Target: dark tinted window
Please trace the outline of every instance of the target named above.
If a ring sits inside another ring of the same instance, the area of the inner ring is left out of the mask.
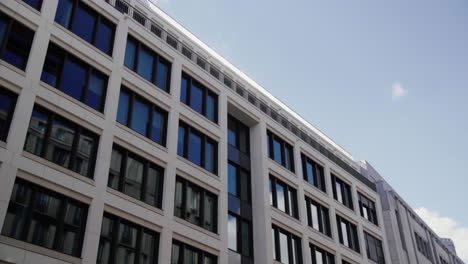
[[[311,198],[305,196],[306,206],[307,213],[308,225],[314,229],[330,237],[331,237],[331,230],[330,223],[329,212],[328,208],[317,202]]]
[[[22,70],[25,70],[28,61],[29,55],[31,48],[33,39],[35,34],[32,30],[1,12],[0,13],[0,58],[5,61],[14,66]]]
[[[88,206],[80,202],[34,184],[19,178],[16,178],[7,212],[3,226],[2,234],[10,237],[77,257],[81,256],[82,247],[86,224]]]
[[[375,262],[379,264],[385,264],[385,260],[383,252],[382,244],[381,240],[378,239],[366,232],[364,232],[364,238],[366,243],[366,247],[367,257]]]
[[[157,86],[163,90],[169,93],[170,87],[171,63],[163,57],[129,35],[127,38],[127,44],[124,65],[128,68],[134,71],[144,78]]]
[[[212,232],[217,232],[217,206],[218,196],[189,181],[177,176],[176,182],[175,205],[174,211],[176,216],[186,220],[194,224],[202,227]]]
[[[352,210],[354,209],[352,195],[351,186],[333,174],[331,175],[332,181],[332,186],[334,198],[336,200]]]
[[[136,199],[140,200],[157,208],[161,208],[162,204],[163,181],[164,169],[161,167],[125,149],[119,146],[114,144],[111,159],[111,165],[109,173],[108,186],[126,194]]]
[[[282,263],[297,264],[303,264],[302,257],[302,252],[301,239],[293,234],[290,233],[285,230],[274,225],[272,225],[272,231],[273,253],[273,258],[278,261]]]
[[[103,112],[104,108],[107,87],[108,77],[98,70],[84,62],[55,44],[51,42],[48,48],[41,76],[41,80],[93,108],[98,111]]]
[[[38,10],[40,10],[42,5],[42,0],[23,0],[23,2],[27,3],[29,5],[34,8]]]
[[[361,216],[368,220],[376,225],[378,225],[377,213],[374,201],[371,200],[359,192],[358,191],[359,207]]]
[[[305,155],[301,154],[303,172],[303,176],[304,180],[318,188],[324,192],[326,192],[325,180],[324,175],[324,168],[316,162],[311,159]]]
[[[359,253],[360,251],[359,238],[357,233],[357,229],[356,225],[350,222],[344,218],[338,215],[336,215],[337,225],[340,243],[349,248]]]
[[[97,149],[99,140],[99,136],[92,132],[48,110],[36,105],[33,111],[25,143],[24,149],[29,152],[42,157],[59,165],[74,171],[84,176],[92,178],[94,173],[94,167]]]
[[[173,239],[171,258],[171,264],[195,264],[199,263],[202,264],[217,264],[217,257],[209,253],[189,245]]]
[[[59,0],[59,1],[55,17],[55,21],[70,30],[83,39],[96,47],[108,55],[112,55],[115,30],[115,24],[79,0]]]
[[[284,140],[270,131],[268,129],[267,134],[268,143],[267,141],[269,157],[289,170],[293,172],[295,171],[294,164],[294,156],[293,147]]]
[[[178,155],[186,158],[196,164],[217,175],[217,142],[195,129],[180,120],[179,125],[178,148]]]
[[[182,75],[181,94],[180,101],[187,105],[210,120],[217,123],[218,119],[218,97],[216,94],[196,80],[189,75],[183,72]]]
[[[159,233],[148,229],[116,216],[106,213],[104,213],[98,250],[97,263],[101,264],[122,263],[158,263]]]
[[[16,94],[0,86],[0,141],[6,141],[8,135],[11,122],[16,104],[17,96]]]
[[[276,178],[270,175],[270,189],[271,205],[288,214],[298,219],[299,215],[297,205],[297,193],[296,189],[288,185]]]
[[[335,264],[335,256],[327,251],[313,244],[309,244],[312,257],[312,264]]]
[[[167,112],[161,109],[161,108],[145,99],[127,88],[122,86],[119,100],[119,104],[117,117],[117,121],[122,124],[131,128],[140,134],[149,138],[153,141],[165,147],[166,142],[167,120]]]

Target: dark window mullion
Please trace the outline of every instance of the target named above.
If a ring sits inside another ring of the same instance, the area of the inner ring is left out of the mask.
[[[158,57],[151,49],[150,54],[153,58],[153,68],[151,80],[152,83],[155,84],[157,83],[157,75],[158,59],[159,55]]]
[[[95,47],[96,45],[96,40],[98,33],[99,26],[101,23],[101,15],[100,15],[95,12],[93,12],[95,16],[96,19],[93,27],[93,31],[92,42],[91,42]]]
[[[82,102],[86,103],[86,100],[88,95],[88,91],[90,88],[91,75],[93,70],[92,69],[92,68],[86,65],[82,65],[80,66],[85,66],[86,70],[85,82],[85,86],[82,92],[82,94],[80,100]]]
[[[68,198],[64,197],[58,197],[60,200],[59,210],[57,218],[56,217],[57,223],[57,229],[53,248],[59,251],[62,251],[64,245],[61,242],[64,235],[65,228],[65,224],[64,222],[66,210],[68,203]],[[72,255],[74,255],[74,252],[72,252]]]
[[[72,12],[71,14],[69,23],[68,28],[70,30],[73,32],[74,32],[75,20],[76,12],[77,8],[78,10],[79,4],[78,2],[81,0],[74,0],[72,6]]]
[[[35,197],[38,190],[37,189],[38,187],[34,185],[35,186],[29,186],[31,189],[30,200],[28,204],[24,206],[24,209],[22,213],[25,215],[25,223],[30,223],[32,222],[32,218],[33,212],[38,200]],[[21,240],[26,241],[29,230],[32,226],[28,224],[25,224],[20,236]]]
[[[145,198],[147,186],[146,185],[149,171],[150,163],[149,161],[145,161],[144,169],[143,172],[142,185],[140,191],[140,200],[146,202],[147,202]]]
[[[148,134],[146,136],[151,139],[153,127],[152,125],[153,123],[154,114],[155,110],[155,106],[152,104],[146,104],[149,108],[150,110],[148,124],[146,133]]]
[[[120,226],[120,218],[118,218],[114,216],[113,216],[108,219],[111,219],[113,227],[113,230],[111,246],[110,254],[111,264],[115,263],[115,262],[117,255],[117,250],[119,243],[118,244],[119,237],[118,237]]]
[[[284,190],[284,191],[285,209],[287,214],[293,216],[294,214],[291,207],[290,206],[292,203],[292,201],[290,200],[292,193],[289,188],[289,186],[285,184],[281,184]]]
[[[139,226],[138,225],[137,231],[137,235],[136,248],[134,248],[136,257],[135,259],[135,263],[142,263],[140,262],[141,250],[142,244],[141,242],[143,234],[143,227]]]
[[[129,109],[127,115],[128,115],[127,120],[127,126],[130,128],[132,128],[133,118],[133,112],[134,102],[136,98],[136,97],[135,93],[131,92],[129,94]]]
[[[129,154],[130,153],[126,150],[124,150],[120,153],[122,153],[122,157],[121,170],[119,177],[118,189],[120,192],[124,192],[124,187],[126,175],[126,171]]]
[[[55,119],[55,115],[50,112],[46,112],[47,118],[47,126],[44,137],[44,142],[42,147],[41,156],[41,157],[45,158],[48,145],[49,145],[50,138],[52,131],[52,126]]]
[[[76,162],[78,147],[80,136],[81,138],[82,130],[83,130],[81,126],[75,125],[74,124],[74,128],[75,136],[73,140],[71,151],[69,167],[72,171],[74,171]]]
[[[139,55],[141,51],[141,42],[134,39],[136,44],[135,51],[135,56],[133,66],[133,71],[138,73],[138,67]]]

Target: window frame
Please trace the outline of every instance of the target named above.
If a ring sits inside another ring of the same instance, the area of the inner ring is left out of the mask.
[[[336,217],[337,226],[339,242],[343,245],[351,249],[360,254],[361,252],[359,237],[357,227],[356,225],[345,218],[337,214]],[[348,245],[345,245],[343,236],[342,223],[344,224],[346,228],[346,232],[347,236],[346,240],[348,243]]]
[[[174,216],[175,216],[188,222],[201,227],[206,230],[216,234],[218,233],[218,195],[212,192],[207,190],[199,185],[192,182],[178,175],[176,177],[176,186],[178,182],[182,184],[182,208],[180,209],[182,216],[177,215],[176,205],[177,189],[173,192],[175,193],[174,200]],[[199,204],[200,223],[195,223],[187,219],[187,207],[186,209],[187,201],[187,193],[188,187],[192,188],[193,190],[197,190],[200,194],[200,206]],[[213,230],[208,229],[205,225],[205,197],[209,196],[214,200],[214,206],[213,219],[211,219],[213,223]]]
[[[377,226],[379,226],[378,217],[375,202],[369,198],[365,195],[358,191],[358,200],[360,215],[367,220]],[[363,210],[367,210],[367,218],[365,215]]]
[[[12,200],[11,195],[8,207],[7,212],[16,211],[22,207],[24,222],[23,230],[21,230],[20,238],[14,238],[24,242],[69,255],[63,251],[63,243],[61,242],[67,230],[73,230],[78,235],[74,243],[78,243],[70,256],[81,257],[82,253],[88,215],[89,205],[85,203],[69,197],[65,195],[16,176],[15,185],[23,185],[30,189],[29,201],[25,204],[20,204]],[[48,248],[44,246],[29,242],[27,237],[30,230],[32,219],[42,218],[42,221],[53,222],[57,228],[55,234],[52,248]],[[60,204],[57,209],[56,217],[37,211],[37,208],[39,203],[35,195],[43,193],[60,201]],[[83,213],[81,221],[81,225],[76,226],[65,222],[67,206],[70,204],[82,209]],[[12,237],[5,233],[5,225],[4,224],[1,234],[10,237]]]
[[[24,145],[23,150],[47,160],[61,167],[65,168],[90,179],[94,179],[97,151],[99,147],[100,141],[100,135],[80,125],[75,122],[70,120],[65,117],[42,106],[35,103],[33,110],[33,114],[36,111],[41,113],[47,116],[47,122],[44,136],[43,143],[40,155],[30,152],[26,148],[30,132],[29,131],[32,119],[32,114],[30,121],[26,138]],[[72,147],[70,153],[70,161],[67,167],[65,167],[51,160],[47,159],[46,155],[48,147],[50,143],[52,135],[52,126],[56,120],[67,123],[69,125],[74,127],[74,135]],[[80,137],[85,134],[90,135],[93,139],[95,143],[91,152],[92,153],[89,159],[89,164],[88,168],[87,175],[83,175],[78,172],[74,170]]]
[[[37,3],[38,3],[37,6],[33,6],[29,1],[23,0],[21,0],[25,3],[35,9],[39,11],[40,13],[42,6],[43,0],[38,0]]]
[[[150,82],[155,86],[169,94],[171,89],[171,81],[172,65],[171,61],[167,59],[154,50],[143,43],[135,37],[134,38],[131,34],[127,34],[127,40],[125,50],[125,55],[126,55],[128,43],[130,40],[136,44],[135,50],[135,54],[133,62],[133,67],[131,68],[126,65],[124,59],[124,67],[132,71],[141,77]],[[151,75],[151,80],[147,79],[138,72],[138,63],[140,55],[141,50],[146,50],[153,58],[153,63],[152,67],[153,67]],[[166,74],[166,87],[160,87],[157,85],[158,79],[157,75],[158,71],[158,62],[166,65],[168,70]]]
[[[366,253],[368,258],[378,264],[385,264],[385,259],[382,240],[379,239],[370,234],[366,231],[364,231],[364,240],[366,244]],[[372,254],[370,253],[371,247],[372,244],[377,255],[377,258],[381,257],[379,258],[381,259],[376,259],[372,258]]]
[[[270,194],[272,198],[270,205],[281,211],[294,218],[299,219],[299,210],[298,205],[297,190],[293,187],[274,176],[270,174],[269,178],[270,180],[270,188],[271,186]],[[282,186],[284,190],[285,211],[281,210],[278,206],[277,188],[275,187],[278,185]],[[294,201],[290,201],[290,197],[292,197]],[[290,209],[291,203],[294,208]]]
[[[187,249],[192,251],[198,253],[199,257],[197,263],[205,263],[205,258],[212,258],[210,259],[214,261],[214,263],[218,263],[218,256],[212,254],[200,249],[185,243],[181,241],[176,239],[172,239],[171,256],[171,264],[174,263],[172,258],[173,254],[172,253],[174,246],[175,245],[179,246],[179,262],[174,264],[186,264],[184,261],[185,254],[185,250]]]
[[[109,76],[92,66],[77,57],[63,48],[51,41],[50,40],[48,47],[41,74],[41,81],[55,88],[63,93],[80,102],[87,105],[97,111],[103,113],[105,106],[109,81]],[[82,67],[85,69],[86,73],[85,79],[86,85],[83,89],[80,100],[74,97],[63,90],[63,86],[62,81],[64,73],[65,65],[67,61],[69,61]],[[94,75],[104,77],[103,93],[100,100],[98,110],[92,106],[87,104],[88,95],[90,91],[91,81],[91,76]],[[42,74],[46,68],[47,58],[49,55],[49,51],[55,56],[60,57],[60,63],[59,67],[55,86],[42,79]]]
[[[31,49],[33,44],[36,33],[34,30],[7,14],[0,10],[0,18],[4,17],[6,21],[6,29],[4,34],[3,43],[0,43],[0,59],[10,65],[22,71],[26,71],[31,53]],[[23,55],[25,60],[23,65],[21,67],[17,67],[17,66],[8,61],[3,58],[5,50],[6,50],[11,37],[11,33],[14,26],[18,27],[22,30],[29,31],[28,33],[31,34],[31,39],[29,39],[30,45],[29,49],[26,51],[21,50],[19,54]]]
[[[275,163],[279,164],[293,173],[295,173],[295,158],[294,147],[287,142],[282,138],[278,136],[274,133],[271,130],[267,129],[267,143],[268,155],[271,160],[275,161]],[[275,156],[274,143],[276,141],[280,144],[281,148],[281,162],[279,162],[275,160]],[[285,152],[286,148],[290,154],[289,161],[290,166],[288,169],[287,164]]]
[[[109,19],[104,15],[99,12],[88,4],[80,0],[69,0],[72,1],[72,9],[70,17],[69,25],[67,26],[60,24],[56,19],[58,7],[54,18],[54,22],[60,25],[65,28],[76,36],[88,43],[92,45],[99,50],[111,57],[113,56],[115,36],[117,25]],[[77,34],[74,30],[75,24],[77,20],[75,20],[76,14],[78,8],[81,8],[87,12],[95,18],[95,22],[93,26],[92,38],[91,42],[87,41]],[[107,52],[98,48],[97,43],[97,37],[99,33],[99,28],[101,23],[106,25],[111,28],[111,37],[108,41],[109,51]]]
[[[218,176],[218,151],[219,153],[218,146],[218,142],[210,137],[201,132],[187,123],[179,119],[179,132],[181,127],[185,130],[182,144],[183,144],[182,152],[183,156],[178,153],[178,156],[184,157],[186,159],[197,166],[201,167],[206,170],[213,174]],[[189,159],[189,139],[191,133],[201,138],[201,148],[200,153],[201,165],[199,165],[193,161]],[[213,164],[213,171],[208,170],[206,167],[206,144],[211,144],[214,146],[214,150],[213,157],[214,157]],[[179,151],[179,144],[177,147]],[[180,134],[177,138],[179,139]],[[177,143],[180,144],[180,142]]]
[[[119,100],[122,93],[123,92],[129,95],[128,107],[128,111],[126,114],[126,125],[118,120],[118,114],[115,121],[129,128],[139,134],[164,147],[166,147],[167,141],[168,119],[168,111],[167,111],[156,104],[145,98],[138,93],[123,85],[121,85],[119,96]],[[146,136],[137,131],[132,128],[133,120],[133,106],[137,100],[149,107],[150,112],[148,123],[149,125],[146,132]],[[164,122],[162,134],[162,141],[160,142],[155,141],[151,138],[153,130],[153,120],[155,111],[163,116]],[[118,108],[121,107],[119,103]]]
[[[329,208],[316,201],[316,200],[306,195],[305,196],[305,201],[307,214],[307,218],[308,226],[321,233],[331,238],[332,238],[331,224],[330,217],[330,213]],[[318,230],[313,227],[313,219],[310,205],[313,205],[317,207],[318,218],[318,222],[317,224],[319,228]]]
[[[131,197],[136,199],[138,199],[125,192],[125,183],[127,168],[128,159],[131,158],[138,161],[142,163],[144,167],[143,171],[142,184],[142,188],[140,191],[140,197],[138,200],[157,208],[162,209],[164,180],[165,170],[164,168],[152,162],[129,150],[115,143],[114,142],[112,149],[118,151],[122,158],[120,166],[120,173],[118,176],[118,185],[117,189],[110,186],[110,175],[108,179],[108,183],[107,187],[111,188]],[[149,170],[151,168],[161,173],[158,181],[159,189],[155,191],[157,191],[155,204],[152,204],[147,201],[145,197],[147,193],[147,186]],[[111,172],[109,169],[109,174],[111,174]]]
[[[229,250],[236,253],[241,255],[246,258],[252,259],[254,258],[253,239],[253,228],[251,220],[249,220],[231,211],[228,211],[228,217],[231,216],[235,218],[236,220],[236,245],[237,249],[236,250],[229,247],[229,243],[228,246],[228,250]],[[249,247],[248,252],[250,254],[245,254],[244,247],[245,240],[243,238],[243,230],[244,228],[243,223],[249,224],[248,225],[248,229],[249,235],[248,239]]]
[[[7,113],[6,115],[5,122],[6,126],[0,127],[0,141],[7,142],[11,126],[11,121],[12,123],[14,113],[15,113],[17,101],[18,99],[18,94],[10,90],[5,87],[0,85],[0,94],[7,97],[12,98],[12,102],[9,109],[7,109]]]
[[[141,243],[142,239],[143,233],[151,234],[155,238],[153,248],[153,262],[158,263],[159,254],[160,236],[160,232],[152,230],[140,225],[121,217],[108,212],[104,211],[102,222],[104,222],[104,218],[110,219],[114,228],[112,233],[110,237],[103,236],[102,231],[102,224],[99,237],[98,252],[98,259],[95,261],[99,261],[99,255],[101,244],[101,240],[104,240],[110,243],[109,254],[109,263],[115,263],[115,259],[117,256],[117,250],[119,246],[127,247],[129,246],[124,245],[119,242],[119,234],[120,224],[125,225],[137,229],[135,253],[135,263],[139,263],[139,261],[142,251]],[[96,262],[102,264],[106,263]]]
[[[324,167],[314,160],[305,154],[301,152],[301,158],[303,174],[303,179],[307,182],[320,190],[325,193],[327,193],[326,186],[325,176],[325,172]],[[310,163],[314,171],[314,175],[312,175],[313,180],[312,184],[309,179],[311,177],[307,172],[307,163]],[[319,175],[319,177],[316,176]]]
[[[182,99],[182,92],[181,95],[180,101],[207,119],[217,124],[218,124],[219,100],[219,95],[214,92],[206,86],[196,79],[184,71],[182,71],[182,80],[186,80],[187,87],[186,94],[186,103]],[[192,90],[192,86],[196,84],[198,88],[202,90],[202,113],[200,113],[192,107],[191,96]],[[207,111],[207,104],[208,96],[212,96],[215,100],[214,109],[214,119],[209,119]],[[182,81],[181,82],[181,92],[182,90]]]
[[[309,247],[311,255],[312,263],[313,264],[321,263],[324,264],[335,264],[335,255],[324,249],[312,243],[309,243]],[[322,261],[320,262],[317,261],[316,251],[318,251],[322,254]],[[323,260],[324,258],[325,260],[324,262]]]
[[[272,241],[274,246],[273,249],[274,252],[273,259],[280,262],[282,261],[281,254],[280,237],[280,233],[287,237],[288,257],[288,263],[293,264],[303,264],[302,253],[302,243],[301,238],[279,227],[273,224],[272,225],[272,236],[273,234]],[[295,245],[299,247],[294,246],[293,243],[298,243]],[[293,259],[295,255],[298,259]],[[297,252],[293,253],[296,248]]]
[[[333,194],[334,199],[340,203],[341,204],[354,211],[354,207],[353,194],[351,185],[346,182],[337,176],[335,174],[331,173],[331,178]],[[338,200],[338,194],[337,196],[338,191],[336,185],[339,184],[341,189],[341,197],[343,201],[342,202]]]

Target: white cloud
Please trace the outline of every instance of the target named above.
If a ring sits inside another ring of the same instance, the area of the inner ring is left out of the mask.
[[[402,86],[399,82],[395,82],[392,86],[392,99],[395,100],[401,97],[403,97],[407,95],[408,94],[408,90],[402,87]]]
[[[438,212],[432,211],[423,207],[422,207],[415,210],[418,215],[441,237],[446,237],[452,239],[455,245],[458,256],[466,262],[468,262],[468,226],[462,226],[461,224],[450,218],[441,216]]]

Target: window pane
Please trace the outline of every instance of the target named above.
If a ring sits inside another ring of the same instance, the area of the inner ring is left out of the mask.
[[[117,121],[125,125],[127,125],[128,120],[129,104],[130,97],[129,94],[123,91],[120,92],[118,110],[117,117]]]
[[[10,124],[10,120],[13,109],[16,103],[16,96],[15,96],[8,92],[2,92],[4,91],[0,86],[0,140],[1,140],[5,141],[7,136]]]
[[[75,166],[74,171],[82,175],[86,176],[90,176],[90,169],[94,161],[94,153],[96,148],[97,142],[94,136],[87,133],[82,133],[79,138],[78,147],[76,154]]]
[[[242,221],[242,254],[245,256],[251,256],[251,244],[250,246],[251,240],[251,228],[249,223],[245,221]]]
[[[125,180],[124,193],[137,199],[141,199],[142,184],[143,180],[144,164],[130,157],[128,157],[127,162],[127,166],[125,176]]]
[[[343,203],[342,191],[342,187],[340,183],[336,182],[335,185],[337,197],[336,199],[341,203]]]
[[[238,196],[237,183],[237,167],[234,166],[230,164],[228,164],[228,189],[229,193],[235,196]]]
[[[184,253],[184,264],[199,264],[199,257],[200,259],[199,253],[191,250],[192,249],[185,248]]]
[[[237,247],[237,219],[236,217],[229,214],[228,215],[228,245],[229,249],[236,251],[238,250]]]
[[[154,58],[152,54],[146,49],[142,48],[139,53],[138,60],[138,65],[137,70],[138,74],[139,74],[146,79],[151,82],[152,81],[154,62]]]
[[[285,264],[289,264],[289,256],[288,243],[288,239],[286,235],[281,232],[279,234],[280,244],[280,248],[281,262]]]
[[[59,0],[57,10],[56,9],[55,21],[60,24],[67,28],[70,26],[70,22],[73,8],[73,2],[70,0]]]
[[[34,34],[34,32],[28,28],[14,21],[11,27],[7,43],[2,55],[2,59],[20,69],[25,70],[30,51]]]
[[[273,141],[274,153],[274,160],[279,163],[282,164],[282,150],[281,143],[277,140],[274,139]]]
[[[69,166],[73,143],[75,135],[75,128],[59,120],[54,120],[50,137],[51,139],[47,146],[46,160],[47,159],[61,166],[68,168]]]
[[[184,156],[185,152],[184,154],[185,136],[186,129],[183,127],[179,126],[178,135],[178,150],[177,152],[179,156]]]
[[[155,111],[154,113],[153,111],[153,117],[152,132],[151,139],[156,142],[160,144],[163,144],[165,125],[165,117],[159,112]]]
[[[209,94],[207,95],[206,108],[206,117],[210,120],[216,122],[216,100],[214,96]]]
[[[90,75],[89,86],[86,100],[86,104],[90,106],[99,111],[102,111],[103,102],[103,98],[105,89],[106,81],[104,76],[93,73],[93,74]]]
[[[134,70],[135,66],[135,61],[137,45],[136,44],[133,40],[127,39],[126,51],[125,54],[124,65],[129,68],[133,70]]]
[[[55,240],[57,228],[56,225],[45,221],[43,222],[38,219],[33,219],[30,223],[29,231],[28,232],[26,241],[34,244],[48,248],[52,248]]]
[[[146,188],[145,198],[145,202],[157,207],[159,206],[159,200],[158,196],[162,194],[159,194],[159,190],[161,190],[161,185],[160,187],[161,182],[162,174],[160,170],[153,168],[150,167],[148,170],[148,174],[147,176],[145,188]]]
[[[213,173],[215,173],[216,160],[215,159],[215,145],[211,143],[207,142],[206,141],[205,148],[205,169]]]
[[[193,133],[189,133],[189,148],[188,159],[192,161],[194,163],[201,166],[201,155],[202,141],[201,137]]]
[[[319,222],[318,209],[316,205],[312,204],[310,205],[311,207],[312,223],[312,227],[317,230],[319,230]]]
[[[201,114],[203,114],[203,90],[197,86],[197,84],[193,83],[191,89],[191,94],[190,105],[193,109]]]
[[[4,17],[0,16],[0,47],[3,46],[3,41],[7,38],[5,38],[8,22],[6,17]]]
[[[200,192],[189,186],[187,188],[187,193],[186,212],[187,216],[186,219],[190,222],[194,223],[195,224],[199,224],[200,222]]]
[[[240,172],[240,181],[241,185],[240,192],[241,199],[244,201],[249,201],[250,199],[250,178],[249,174],[242,170]]]
[[[279,184],[276,184],[277,203],[277,208],[284,212],[286,211],[285,198],[285,190],[283,186]]]
[[[144,231],[142,236],[141,243],[141,250],[139,264],[149,264],[154,262],[154,253],[155,245],[156,241],[154,236],[145,232]]]
[[[23,1],[31,6],[36,9],[39,10],[41,6],[42,2],[42,0],[23,0]]]
[[[75,252],[75,250],[78,245],[78,240],[77,242],[78,236],[75,232],[74,232],[70,230],[66,230],[61,242],[63,249],[63,253],[71,255]]]
[[[171,264],[179,264],[180,249],[179,245],[173,244],[172,247],[172,251]]]
[[[39,156],[41,155],[44,142],[44,139],[47,126],[48,119],[47,115],[46,115],[41,112],[34,110],[31,118],[29,127],[25,146],[25,150]]]
[[[308,162],[306,162],[306,170],[308,178],[308,182],[313,185],[315,185],[315,178],[314,169],[312,163]]]
[[[175,216],[177,216],[183,218],[182,212],[183,206],[183,191],[184,193],[183,187],[183,183],[178,181],[176,182],[175,199]]]
[[[144,103],[137,99],[134,102],[132,115],[131,128],[141,134],[146,136],[148,131],[149,120],[150,110],[148,105]]]
[[[63,65],[64,54],[58,50],[53,46],[49,45],[41,76],[41,80],[54,87],[58,87],[58,79],[61,73],[61,72]]]
[[[235,131],[234,132],[233,128],[229,128],[228,131],[228,143],[233,146],[236,147],[237,147],[237,135]]]
[[[86,69],[82,66],[71,60],[66,60],[64,66],[61,83],[61,90],[67,94],[78,100],[81,100],[84,90],[86,86]]]
[[[188,103],[187,100],[188,84],[188,80],[183,75],[181,83],[181,90],[180,101],[186,104]]]
[[[91,44],[93,40],[94,28],[96,21],[96,16],[80,4],[79,5],[75,12],[73,26],[73,27],[72,31],[85,40]]]
[[[119,246],[117,250],[117,255],[115,263],[118,264],[133,264],[135,263],[136,253],[135,255],[135,250],[124,247]]]
[[[84,209],[73,204],[68,203],[66,208],[64,222],[66,224],[78,227],[84,223],[85,219],[85,213]]]
[[[127,246],[133,248],[137,247],[136,246],[137,232],[138,232],[136,228],[127,224],[121,223],[119,227],[119,231],[118,235],[119,239],[119,243]]]
[[[97,263],[102,264],[106,264],[110,262],[110,242],[101,238],[99,244],[97,260]]]
[[[167,65],[159,60],[158,63],[157,68],[156,85],[164,90],[167,90],[168,88],[168,72],[169,70],[168,65]]]
[[[290,148],[286,147],[284,147],[284,166],[289,169],[292,170],[293,166],[292,161],[292,152]]]
[[[95,44],[97,48],[109,55],[111,55],[112,51],[113,42],[114,34],[114,28],[116,27],[108,22],[102,22],[103,18],[101,16],[101,23],[98,24],[98,31],[96,35],[96,39]]]
[[[204,209],[204,227],[208,230],[213,232],[215,231],[215,227],[216,221],[215,222],[216,216],[216,203],[214,198],[210,196],[205,194]]]
[[[342,237],[343,243],[344,245],[349,247],[348,234],[347,226],[344,222],[340,221],[340,224],[342,233]]]

